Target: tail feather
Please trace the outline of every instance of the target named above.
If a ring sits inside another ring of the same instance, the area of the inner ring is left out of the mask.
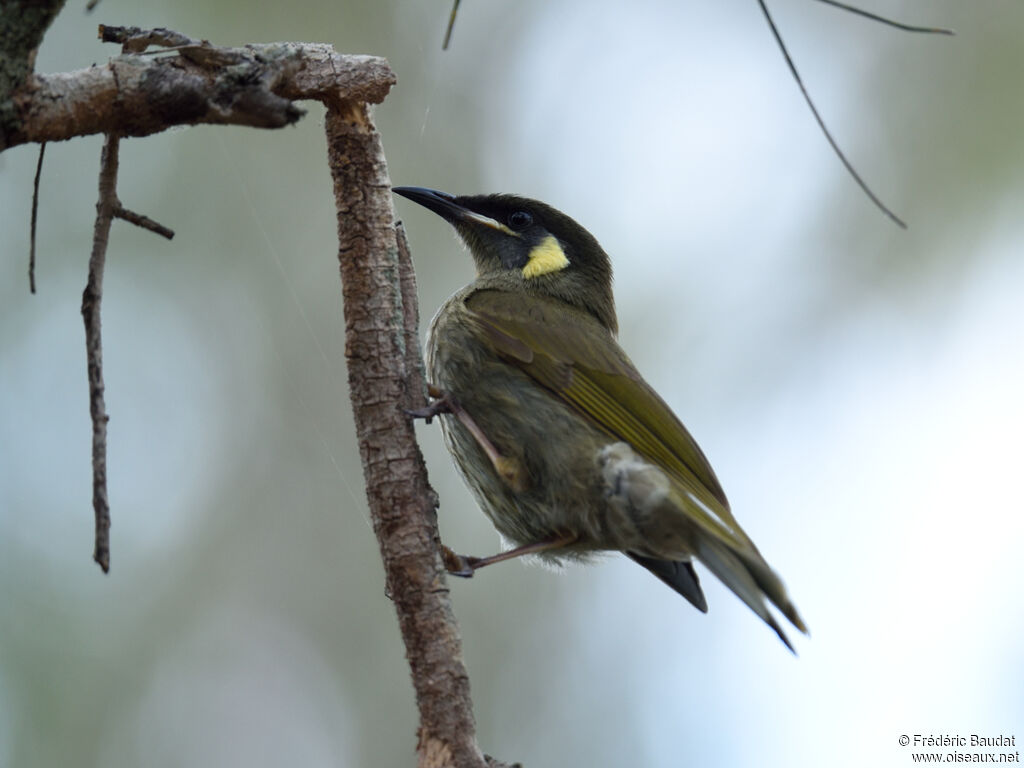
[[[695,607],[703,613],[707,613],[708,607],[695,570],[690,560],[673,561],[646,557],[633,552],[625,552],[629,557],[640,565],[646,568],[670,587],[682,595]]]
[[[780,580],[754,550],[754,554],[741,554],[733,551],[717,540],[706,538],[698,544],[697,558],[766,623],[775,631],[785,645],[795,654],[795,649],[769,609],[765,598],[777,607],[796,628],[806,634],[807,629],[788,596]]]
[[[607,496],[614,511],[633,522],[632,534],[642,542],[643,555],[627,549],[626,554],[685,597],[702,612],[707,612],[707,605],[690,558],[699,560],[778,634],[783,643],[794,653],[793,646],[772,613],[769,604],[773,605],[801,632],[807,633],[807,629],[789,598],[784,586],[734,518],[710,468],[703,464],[704,475],[651,459],[624,441],[604,447],[598,457]],[[694,444],[693,449],[703,462],[703,456]],[[627,539],[631,547],[637,539]],[[704,481],[713,480],[713,488]]]
[[[755,549],[755,554],[743,556],[742,561],[758,585],[771,602],[788,619],[790,623],[804,634],[810,634],[786,590],[781,580],[769,566]]]

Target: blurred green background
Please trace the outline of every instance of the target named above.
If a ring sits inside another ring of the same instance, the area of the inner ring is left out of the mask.
[[[300,39],[388,57],[399,83],[376,113],[394,182],[461,193],[507,191],[540,198],[573,215],[600,239],[614,260],[623,345],[704,446],[744,526],[783,577],[813,632],[794,659],[758,620],[709,576],[707,617],[620,556],[562,574],[514,563],[450,584],[471,676],[482,749],[526,766],[907,766],[902,733],[1024,734],[1024,494],[1021,482],[1024,367],[1024,5],[1007,0],[870,3],[871,10],[958,30],[954,39],[904,34],[807,0],[778,0],[776,18],[821,110],[860,171],[911,227],[901,232],[873,208],[836,161],[802,102],[754,2],[463,2],[450,51],[440,51],[450,0],[271,4],[104,0],[91,17],[72,2],[44,40],[38,71],[75,70],[117,53],[95,39],[96,23],[167,27],[223,45]],[[334,217],[319,105],[296,128],[277,132],[200,126],[122,143],[120,199],[178,231],[170,244],[118,221],[113,227],[103,302],[113,556],[109,578],[91,562],[90,430],[80,301],[90,249],[100,137],[48,146],[41,190],[36,297],[27,292],[28,225],[35,146],[0,154],[0,766],[405,766],[414,764],[416,714],[407,667],[368,519],[347,395]],[[412,243],[424,322],[447,295],[473,277],[469,259],[440,219],[399,200]],[[435,427],[421,427],[445,539],[460,552],[490,554],[499,541],[452,471]]]

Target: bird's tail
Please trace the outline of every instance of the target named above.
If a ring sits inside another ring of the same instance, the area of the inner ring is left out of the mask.
[[[774,605],[797,629],[806,634],[808,630],[789,597],[781,581],[751,544],[748,552],[738,551],[712,536],[702,536],[697,545],[696,557],[720,580],[778,634],[780,638],[791,651],[795,653],[795,649],[769,609],[768,602]]]
[[[626,552],[627,556],[647,569],[669,586],[684,597],[695,607],[703,613],[707,613],[708,609],[706,600],[700,585],[698,577],[690,559],[680,560],[675,561],[648,557],[635,552]]]
[[[599,454],[599,462],[606,485],[605,494],[613,508],[634,524],[636,537],[643,542],[642,552],[628,546],[626,554],[684,596],[700,610],[707,611],[707,606],[690,559],[694,557],[701,562],[775,631],[792,652],[793,646],[769,609],[770,602],[801,632],[807,633],[807,629],[791,601],[784,586],[730,512],[727,500],[711,474],[708,483],[687,470],[669,472],[622,441],[605,447]]]

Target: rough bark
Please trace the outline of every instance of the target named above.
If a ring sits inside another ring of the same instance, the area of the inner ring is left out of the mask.
[[[146,136],[182,124],[231,124],[265,128],[280,128],[298,120],[304,112],[292,102],[297,99],[336,100],[340,94],[351,101],[375,103],[382,101],[396,80],[386,61],[377,57],[336,54],[328,44],[277,43],[225,49],[162,30],[160,35],[147,34],[145,45],[136,42],[131,29],[104,27],[105,38],[132,48],[132,52],[110,59],[107,63],[71,72],[29,76],[8,100],[17,116],[0,135],[0,150],[30,142],[56,141],[98,133],[116,133],[126,136]],[[134,55],[140,47],[173,44],[166,56]]]
[[[401,284],[402,269],[388,177],[381,143],[364,104],[349,102],[328,110],[326,125],[329,158],[337,207],[340,267],[343,289],[349,384],[372,521],[379,540],[386,573],[387,591],[395,604],[412,674],[421,719],[417,749],[420,768],[485,766],[484,758],[476,745],[468,679],[440,558],[436,545],[435,494],[429,486],[411,420],[403,411],[423,402],[423,386],[416,335],[407,334],[408,318],[415,316],[414,294],[403,299]]]
[[[19,121],[11,96],[22,87],[34,69],[36,53],[46,31],[64,4],[64,0],[1,0],[0,5],[0,148],[6,146],[6,132]]]

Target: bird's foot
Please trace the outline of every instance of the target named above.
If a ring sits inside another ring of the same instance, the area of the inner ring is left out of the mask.
[[[463,578],[472,578],[475,569],[474,564],[480,560],[479,558],[461,555],[445,545],[441,545],[441,550],[442,560],[446,570],[449,574]]]
[[[450,413],[454,413],[456,407],[449,395],[433,385],[428,384],[427,391],[428,395],[434,399],[428,405],[422,408],[409,410],[405,410],[405,413],[413,419],[424,419],[426,424],[430,424],[433,418],[438,415]]]
[[[524,545],[483,558],[459,555],[443,544],[441,549],[442,559],[447,570],[451,575],[467,578],[472,577],[475,571],[485,566],[526,555],[536,554],[568,546],[579,540],[578,534],[567,532],[561,532],[539,541]]]

